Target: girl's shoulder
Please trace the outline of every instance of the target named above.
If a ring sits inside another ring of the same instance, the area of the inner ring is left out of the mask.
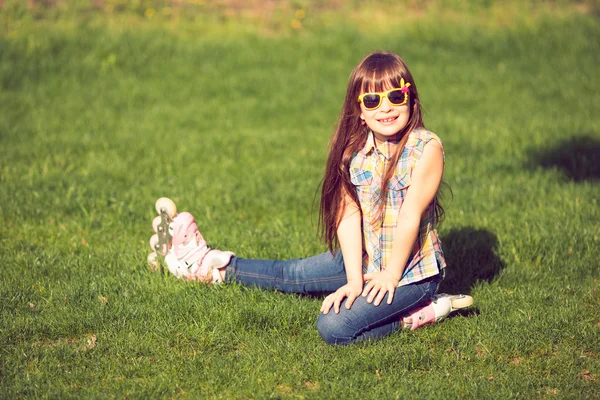
[[[410,159],[414,165],[417,163],[423,153],[426,144],[433,140],[437,141],[442,148],[442,153],[445,161],[445,153],[443,149],[443,145],[441,140],[437,134],[424,128],[417,128],[410,133],[402,155],[400,161],[406,160],[407,163]]]
[[[407,148],[423,148],[428,142],[432,140],[436,140],[442,146],[442,142],[437,134],[424,128],[417,128],[412,131],[409,135],[406,145]]]

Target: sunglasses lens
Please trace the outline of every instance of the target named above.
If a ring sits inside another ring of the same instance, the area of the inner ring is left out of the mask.
[[[363,103],[366,108],[377,108],[380,102],[380,96],[377,94],[368,94],[363,97]]]
[[[388,98],[391,103],[395,105],[398,105],[403,103],[405,98],[405,94],[400,90],[395,90],[393,91],[388,93]]]

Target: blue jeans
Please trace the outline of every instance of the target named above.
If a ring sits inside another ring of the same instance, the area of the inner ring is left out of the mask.
[[[317,321],[317,329],[322,338],[329,344],[345,344],[382,337],[400,328],[400,319],[414,308],[426,304],[435,293],[440,279],[439,275],[418,282],[396,288],[392,304],[387,304],[387,298],[378,306],[369,303],[361,296],[355,300],[350,310],[345,309],[345,300],[338,315],[332,310],[327,314],[320,314]],[[334,292],[347,282],[342,254],[338,251],[334,256],[329,252],[308,258],[288,260],[252,260],[233,257],[226,270],[226,281],[234,281],[245,285],[268,289],[276,289],[283,292],[310,295],[321,295]]]

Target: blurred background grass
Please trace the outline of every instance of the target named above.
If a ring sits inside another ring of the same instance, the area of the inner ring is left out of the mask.
[[[345,25],[359,30],[362,34],[389,32],[391,27],[398,28],[414,22],[440,24],[476,25],[480,27],[505,29],[519,24],[531,24],[540,18],[549,17],[563,19],[569,18],[574,14],[598,15],[600,7],[599,0],[510,0],[506,1],[484,0],[480,1],[458,0],[407,0],[403,1],[385,0],[353,1],[335,0],[162,0],[0,0],[4,34],[14,34],[30,21],[54,23],[59,20],[64,24],[97,23],[116,29],[161,27],[179,35],[198,34],[205,36],[254,32],[266,35],[278,35],[311,31],[332,25]]]
[[[600,377],[598,295],[600,141],[597,1],[514,1],[232,2],[84,1],[29,2],[4,0],[0,12],[0,384],[0,397],[296,397],[319,398],[344,397],[597,398]],[[441,232],[450,267],[444,290],[470,292],[477,300],[473,311],[420,331],[398,333],[378,343],[336,349],[321,342],[314,327],[320,301],[232,286],[207,289],[151,272],[145,264],[154,200],[166,194],[195,215],[208,242],[246,257],[285,258],[311,255],[325,250],[316,235],[316,194],[323,171],[328,141],[340,108],[349,72],[365,54],[376,49],[394,50],[408,61],[425,105],[425,124],[443,138],[447,159],[445,178],[454,191]]]

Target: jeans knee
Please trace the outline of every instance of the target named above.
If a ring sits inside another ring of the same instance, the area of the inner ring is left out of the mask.
[[[320,314],[317,320],[317,331],[325,342],[332,345],[337,344],[347,344],[351,342],[347,337],[343,324],[339,315],[332,312],[328,314]]]

